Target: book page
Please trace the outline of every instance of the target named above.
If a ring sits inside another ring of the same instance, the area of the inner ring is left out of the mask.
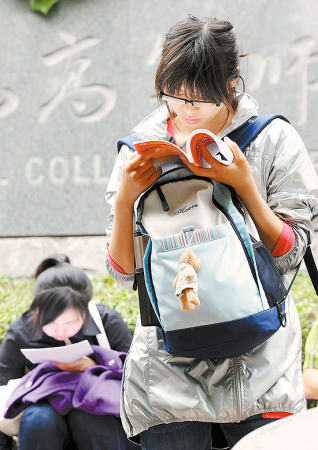
[[[232,150],[216,135],[208,130],[204,129],[197,129],[191,133],[188,139],[186,144],[188,153],[191,153],[194,163],[202,167],[207,168],[212,167],[206,160],[205,156],[210,155],[216,160],[221,163],[225,165],[229,165],[233,162],[234,156]]]
[[[54,347],[31,349],[21,349],[21,351],[24,355],[30,361],[35,364],[45,361],[55,361],[63,363],[71,363],[83,357],[93,353],[93,349],[87,340],[86,340],[73,344],[58,347]]]
[[[204,153],[210,146],[214,145],[218,148],[213,138],[201,130],[192,135],[190,139],[187,142],[188,148],[190,149],[194,162],[198,165],[202,167],[210,167],[205,160]]]
[[[170,142],[161,140],[153,140],[151,141],[140,141],[134,142],[134,145],[138,154],[142,154],[147,151],[147,152],[151,158],[156,159],[166,158],[170,156],[178,156],[182,155],[182,154],[188,158],[187,152],[185,152],[176,145]]]

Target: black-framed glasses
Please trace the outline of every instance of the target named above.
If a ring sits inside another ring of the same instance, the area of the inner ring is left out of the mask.
[[[202,108],[207,108],[207,109],[219,107],[221,103],[215,103],[200,101],[191,100],[183,98],[168,95],[162,92],[160,92],[161,99],[169,104],[174,105],[185,105],[188,103],[195,107]]]

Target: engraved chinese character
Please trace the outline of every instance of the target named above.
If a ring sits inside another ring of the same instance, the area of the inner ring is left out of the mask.
[[[287,75],[298,74],[298,87],[297,91],[299,92],[298,104],[299,112],[298,124],[303,124],[307,121],[308,103],[308,91],[318,91],[318,77],[311,81],[309,79],[309,73],[310,65],[315,64],[317,65],[318,59],[318,53],[312,51],[315,41],[312,37],[306,36],[299,39],[292,44],[291,49],[295,56],[295,57],[287,72]],[[317,73],[317,69],[312,72]]]
[[[62,32],[58,35],[67,45],[61,48],[43,56],[43,62],[46,66],[51,67],[64,63],[63,69],[63,73],[59,88],[52,98],[42,105],[39,115],[39,121],[43,123],[61,103],[67,99],[70,100],[71,109],[75,119],[82,122],[91,123],[96,122],[108,115],[115,105],[117,96],[115,91],[106,85],[98,84],[82,85],[82,77],[91,64],[91,60],[85,57],[77,56],[80,52],[95,46],[99,43],[99,39],[92,37],[77,40],[71,33]]]
[[[4,100],[0,102],[0,118],[2,118],[8,116],[14,112],[17,108],[19,104],[19,99],[17,95],[10,89],[7,88],[3,88],[0,92],[4,98]],[[1,96],[0,99],[1,101]]]

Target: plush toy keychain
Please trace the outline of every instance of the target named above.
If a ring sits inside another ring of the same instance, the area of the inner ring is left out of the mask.
[[[201,262],[190,248],[187,248],[180,258],[180,269],[174,281],[175,294],[180,300],[181,309],[185,311],[193,311],[200,303],[198,295],[198,285],[197,276],[196,272],[201,268]]]

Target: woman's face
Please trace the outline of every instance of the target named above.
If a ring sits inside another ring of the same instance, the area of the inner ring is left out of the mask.
[[[190,102],[183,105],[180,105],[173,102],[168,102],[171,108],[175,113],[183,124],[187,126],[188,129],[207,128],[211,121],[213,121],[217,116],[222,115],[222,117],[227,110],[224,104],[210,108],[200,107],[193,106]],[[186,94],[184,89],[181,89],[180,92],[174,94],[174,96],[187,99],[187,100],[202,101],[202,99],[194,97],[189,98]]]
[[[187,127],[192,129],[203,128],[208,128],[209,124],[219,115],[220,111],[224,109],[224,105],[219,105],[221,106],[211,109],[206,109],[200,108],[193,106],[189,103],[185,104],[187,105],[181,106],[176,106],[178,107],[172,106],[175,112],[179,118]]]
[[[43,326],[42,329],[45,334],[57,340],[62,341],[72,337],[79,332],[83,325],[84,321],[78,310],[74,308],[70,308],[65,311],[53,321]]]

